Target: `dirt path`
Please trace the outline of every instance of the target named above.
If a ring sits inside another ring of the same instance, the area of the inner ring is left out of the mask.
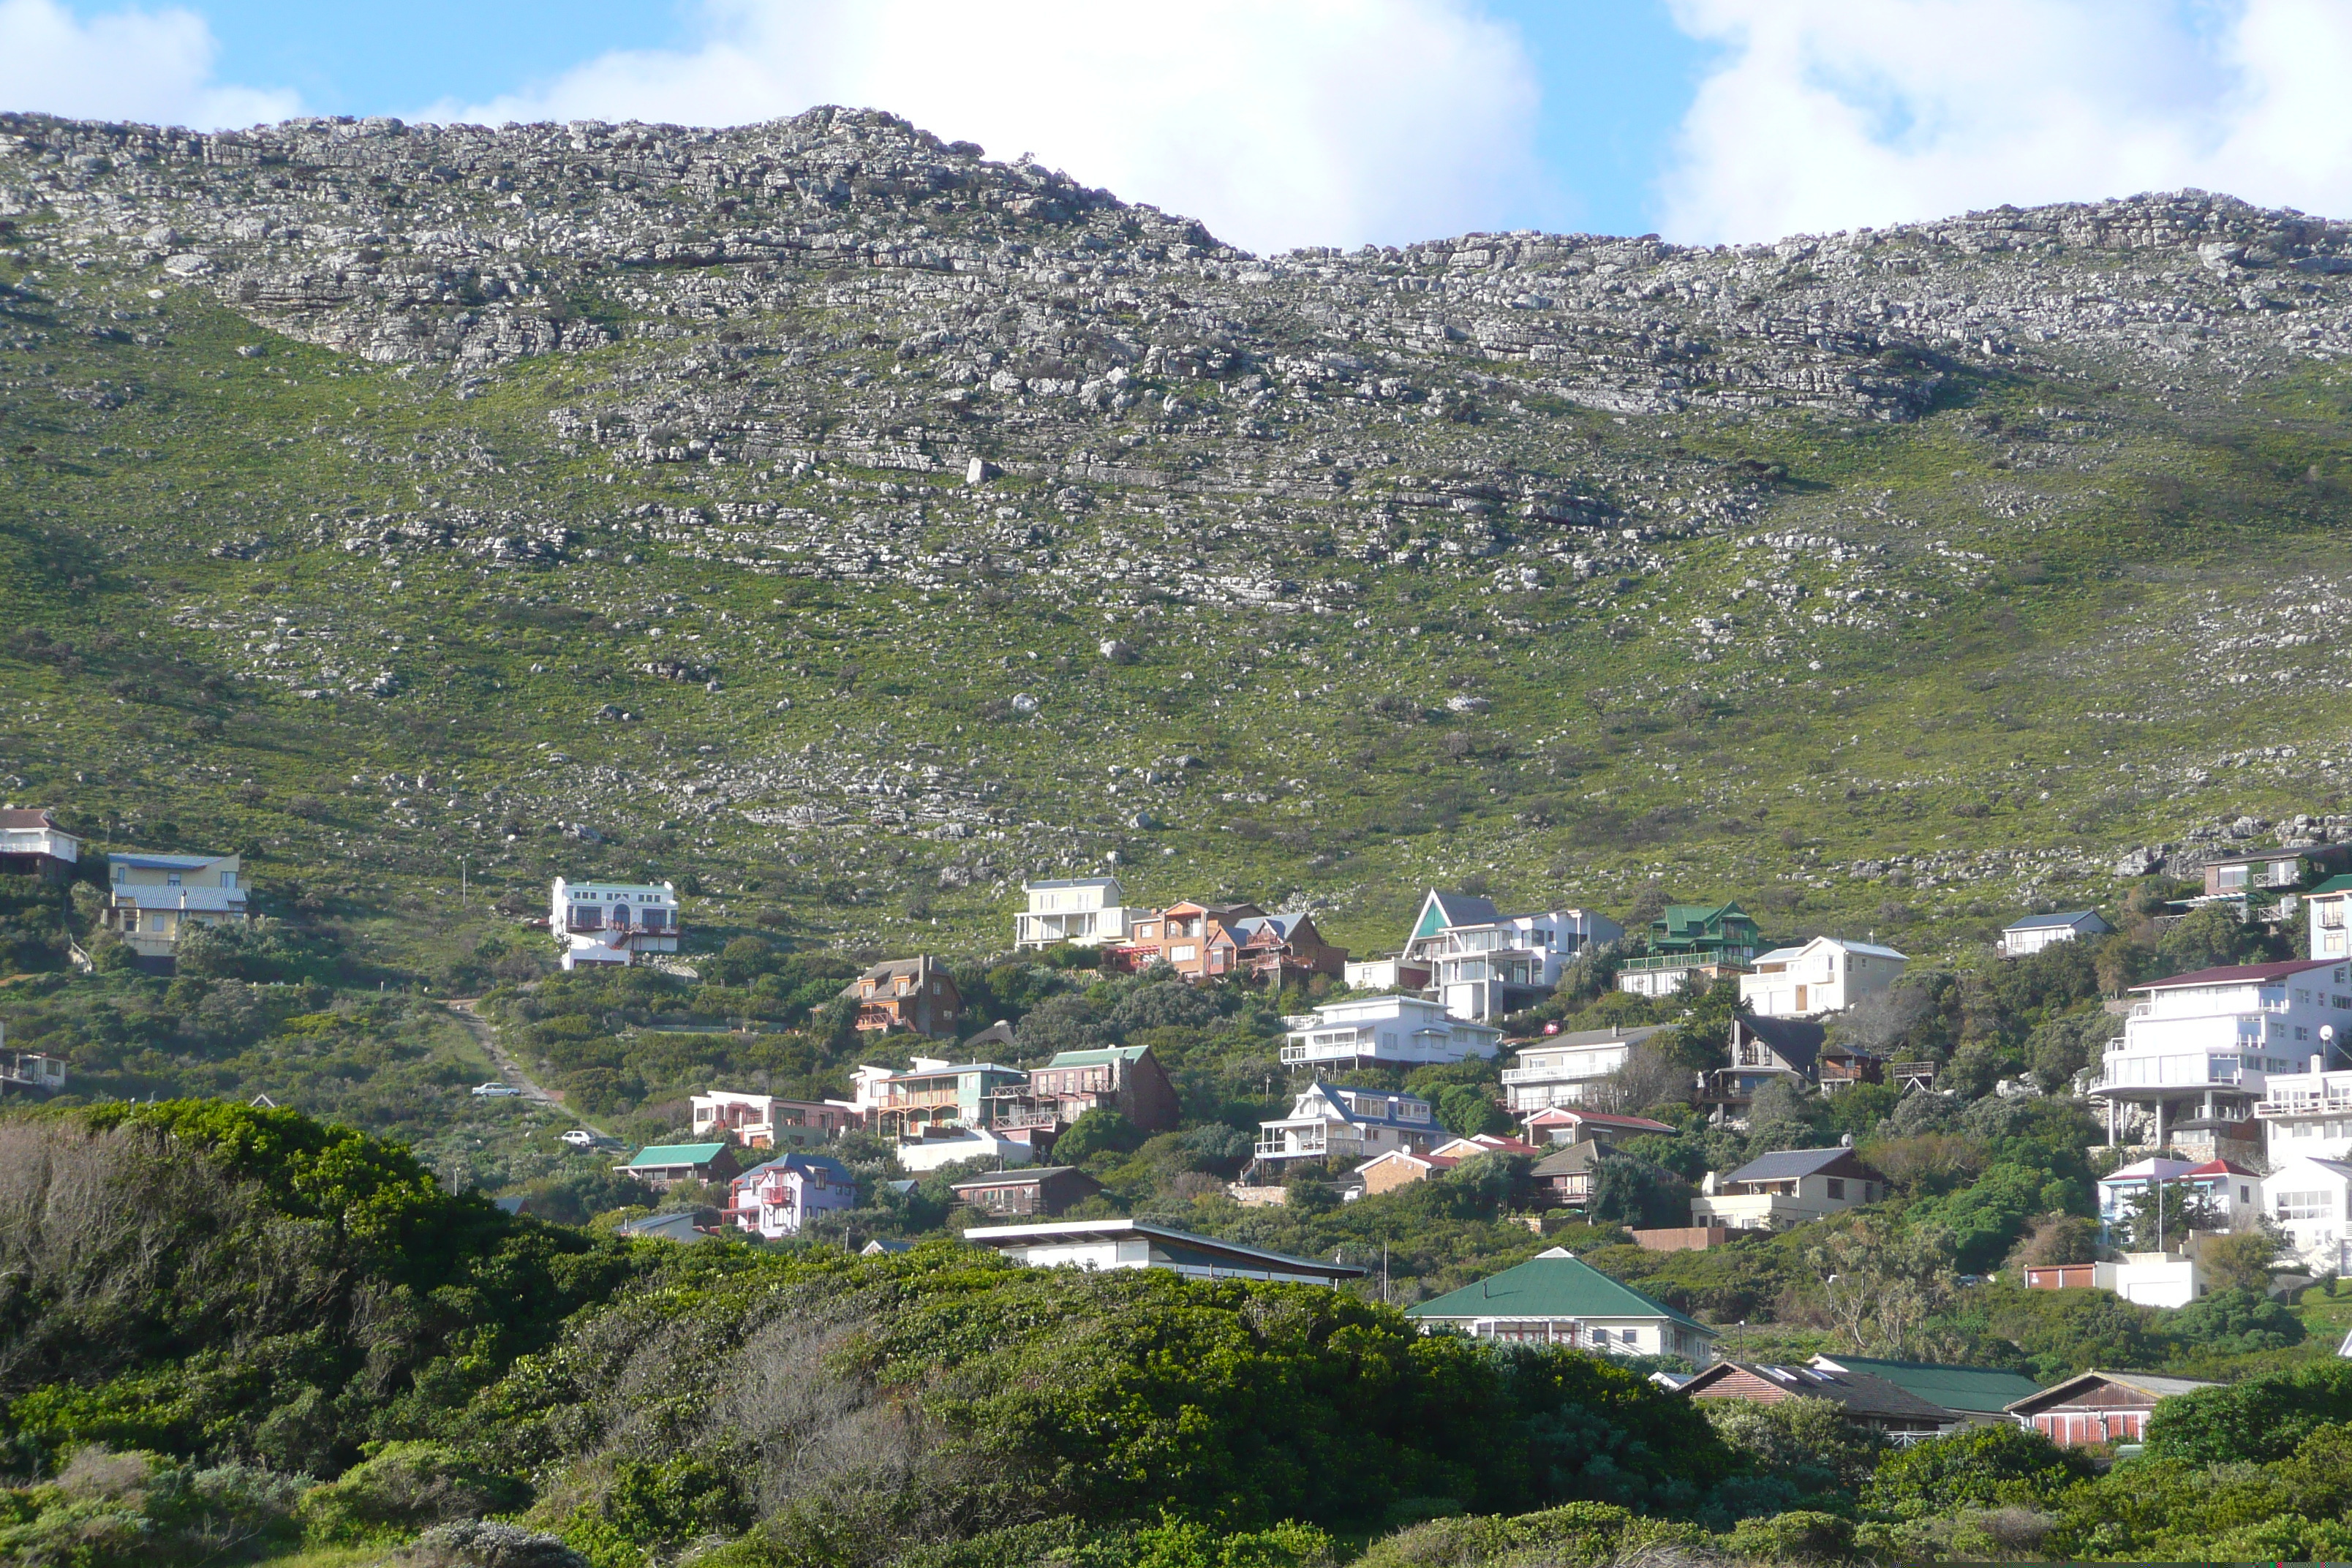
[[[501,1080],[520,1089],[523,1098],[573,1118],[573,1125],[585,1129],[602,1139],[608,1136],[604,1130],[569,1111],[559,1096],[537,1083],[499,1043],[494,1026],[476,1012],[473,1000],[453,1000],[444,1005],[452,1016],[473,1036],[498,1068]]]

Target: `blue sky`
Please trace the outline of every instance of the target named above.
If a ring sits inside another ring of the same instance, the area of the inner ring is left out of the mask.
[[[1006,159],[1025,153],[1123,196],[1191,215],[1247,248],[1389,243],[1517,226],[1641,234],[1706,244],[1934,218],[1975,207],[2089,200],[2194,185],[2320,214],[2352,215],[2352,129],[2340,107],[2352,74],[2352,0],[409,0],[399,8],[267,0],[0,0],[0,108],[213,127],[310,113],[480,120],[598,118],[735,125],[833,101],[884,108]]]

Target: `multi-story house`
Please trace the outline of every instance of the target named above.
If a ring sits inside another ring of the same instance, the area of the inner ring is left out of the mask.
[[[1626,1067],[1633,1046],[1666,1031],[1668,1025],[1563,1033],[1519,1047],[1516,1065],[1501,1072],[1507,1110],[1522,1117],[1551,1107],[1580,1105],[1593,1087]]]
[[[39,875],[60,879],[70,876],[78,862],[81,839],[57,827],[47,808],[10,808],[0,809],[0,872],[22,875]]]
[[[876,1115],[877,1131],[907,1140],[919,1139],[934,1129],[958,1128],[984,1131],[992,1127],[992,1110],[1001,1090],[1026,1086],[1028,1075],[1024,1069],[984,1062],[950,1063],[936,1058],[916,1058],[909,1068],[880,1081],[881,1098]]]
[[[674,885],[574,882],[560,877],[552,884],[550,931],[562,944],[561,965],[568,971],[582,963],[629,965],[644,955],[677,953],[681,932],[678,903]]]
[[[1826,1025],[1811,1019],[1760,1016],[1735,1013],[1729,1032],[1727,1066],[1699,1075],[1699,1100],[1716,1122],[1745,1125],[1756,1091],[1777,1079],[1843,1087],[1853,1081],[1870,1081],[1874,1059],[1828,1046]]]
[[[247,919],[247,894],[241,881],[241,858],[235,854],[219,857],[120,852],[108,854],[109,900],[101,922],[120,933],[142,964],[152,967],[169,966],[182,936],[193,929],[241,922]]]
[[[1043,948],[1063,942],[1087,946],[1123,943],[1129,940],[1129,911],[1124,906],[1124,889],[1116,877],[1040,880],[1023,884],[1029,908],[1016,916],[1015,949]]]
[[[1810,1018],[1843,1012],[1869,997],[1889,989],[1907,966],[1907,955],[1883,945],[1823,936],[1801,944],[1772,949],[1752,960],[1752,972],[1739,977],[1741,1008],[1761,1017]]]
[[[2274,1168],[2297,1158],[2352,1159],[2352,1070],[2321,1070],[2317,1061],[2308,1073],[2270,1076],[2262,1099],[2254,1105],[2254,1115],[2263,1131],[2266,1159]],[[2323,1061],[2344,1061],[2348,1042],[2339,1026],[2334,1038],[2323,1039]]]
[[[1428,1101],[1408,1094],[1374,1088],[1324,1083],[1319,1080],[1297,1096],[1288,1116],[1263,1122],[1255,1156],[1260,1165],[1276,1169],[1285,1163],[1329,1160],[1359,1163],[1396,1148],[1423,1153],[1445,1135]]]
[[[1388,995],[1324,1004],[1308,1014],[1285,1017],[1288,1035],[1279,1056],[1286,1065],[1339,1066],[1418,1065],[1455,1062],[1473,1057],[1492,1059],[1500,1046],[1501,1029],[1451,1016],[1441,1005],[1417,996]]]
[[[2027,915],[2003,928],[1998,946],[2003,958],[2026,957],[2058,943],[2112,933],[2114,928],[2094,910]]]
[[[2209,858],[2203,865],[2204,893],[2184,901],[2189,910],[2220,906],[2231,909],[2242,921],[2284,921],[2297,918],[2303,893],[2352,868],[2352,845],[2305,843]]]
[[[2260,1184],[2266,1218],[2285,1237],[2296,1264],[2315,1274],[2352,1274],[2352,1162],[2332,1157],[2304,1155],[2282,1161]]]
[[[859,1002],[854,1027],[865,1033],[906,1030],[929,1037],[955,1038],[961,1020],[961,996],[954,980],[941,963],[927,955],[877,964],[862,973],[842,994]]]
[[[2334,876],[2314,887],[2304,898],[2309,919],[2307,955],[2315,959],[2352,957],[2352,921],[2347,921],[2347,908],[2352,906],[2352,876]]]
[[[1349,989],[1371,991],[1417,991],[1426,988],[1432,979],[1432,970],[1427,963],[1406,961],[1399,954],[1360,960],[1349,960],[1343,967],[1343,981]]]
[[[1652,924],[1648,952],[1624,962],[1618,975],[1619,989],[1648,996],[1673,996],[1691,983],[1703,988],[1719,979],[1743,973],[1762,946],[1759,926],[1734,902],[1717,906],[1672,905]]]
[[[1181,1118],[1178,1093],[1154,1053],[1145,1045],[1060,1052],[1025,1075],[1024,1083],[996,1089],[990,1096],[988,1124],[1001,1132],[1038,1142],[1037,1133],[1049,1139],[1089,1110],[1099,1108],[1119,1110],[1132,1125],[1150,1133],[1174,1129]]]
[[[1064,1166],[1023,1168],[967,1177],[949,1184],[958,1202],[992,1215],[1022,1217],[1059,1216],[1072,1206],[1103,1191],[1100,1184],[1081,1169]]]
[[[1839,1147],[1766,1153],[1724,1176],[1709,1171],[1704,1178],[1700,1195],[1691,1200],[1692,1226],[1719,1226],[1734,1229],[1778,1230],[1880,1199],[1885,1193],[1885,1178],[1862,1162],[1852,1148]]]
[[[731,1179],[732,1202],[724,1215],[740,1228],[770,1240],[800,1236],[821,1213],[852,1210],[857,1205],[856,1180],[847,1167],[830,1156],[795,1152],[764,1163]]]
[[[1263,910],[1247,901],[1215,905],[1183,900],[1157,911],[1133,911],[1129,922],[1130,934],[1118,952],[1122,967],[1138,971],[1162,963],[1186,979],[1218,978],[1236,973],[1242,939],[1233,930],[1237,923],[1262,917]]]
[[[1623,928],[1596,912],[1571,909],[1506,916],[1486,898],[1432,889],[1427,893],[1399,961],[1399,979],[1407,969],[1454,1016],[1484,1022],[1520,1010],[1549,995],[1564,968],[1589,949],[1621,940]]]
[[[1307,911],[1297,911],[1242,919],[1231,928],[1239,946],[1234,960],[1242,974],[1276,988],[1320,976],[1339,980],[1348,969],[1348,950],[1325,942]]]
[[[863,1125],[866,1116],[856,1105],[835,1101],[799,1101],[769,1095],[715,1090],[691,1097],[692,1129],[698,1138],[730,1137],[741,1147],[805,1149],[826,1143],[844,1131]]]
[[[2256,1156],[2252,1119],[2273,1075],[2313,1073],[2326,1067],[2326,1045],[2352,1026],[2352,982],[2344,961],[2308,960],[2202,970],[2132,988],[2139,997],[2126,1018],[2124,1036],[2110,1042],[2087,1092],[2106,1104],[2108,1146],[2114,1146],[2130,1119],[2148,1118],[2147,1136],[2133,1141],[2158,1151],[2171,1145],[2205,1158]]]
[[[962,1235],[966,1244],[993,1248],[1013,1261],[1034,1268],[1073,1268],[1089,1272],[1130,1268],[1161,1268],[1198,1280],[1242,1279],[1335,1286],[1370,1272],[1362,1266],[1295,1258],[1129,1217],[971,1227]]]
[[[2145,1205],[2152,1189],[2160,1185],[2176,1196],[2188,1222],[2169,1235],[2167,1242],[2177,1249],[2186,1230],[2224,1232],[2253,1228],[2264,1215],[2262,1179],[2247,1168],[2223,1159],[2195,1162],[2155,1156],[2126,1164],[2099,1179],[2097,1202],[2102,1244],[2121,1247],[2128,1243],[2127,1224],[2134,1213]]]

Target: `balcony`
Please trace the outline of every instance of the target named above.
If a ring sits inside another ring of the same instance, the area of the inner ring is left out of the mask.
[[[1503,1069],[1498,1081],[1505,1086],[1535,1084],[1583,1082],[1609,1076],[1617,1068],[1594,1065],[1586,1069],[1563,1065],[1553,1067],[1527,1067]]]

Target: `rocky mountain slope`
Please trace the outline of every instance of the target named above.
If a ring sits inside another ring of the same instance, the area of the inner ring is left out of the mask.
[[[2191,192],[1727,248],[1533,232],[1256,258],[1173,216],[869,111],[825,109],[733,132],[593,123],[498,129],[310,121],[234,134],[0,117],[1,550],[10,638],[0,651],[0,783],[142,839],[246,844],[273,870],[387,907],[472,871],[519,889],[556,864],[699,876],[709,923],[752,920],[869,942],[977,948],[999,940],[1021,877],[1116,862],[1144,898],[1222,890],[1317,905],[1341,940],[1377,946],[1422,884],[1479,876],[1507,894],[1627,907],[1660,897],[1743,896],[1780,929],[1914,927],[1914,947],[1974,936],[2022,902],[2089,900],[2207,838],[2352,831],[2335,781],[2343,764],[2352,226]]]

